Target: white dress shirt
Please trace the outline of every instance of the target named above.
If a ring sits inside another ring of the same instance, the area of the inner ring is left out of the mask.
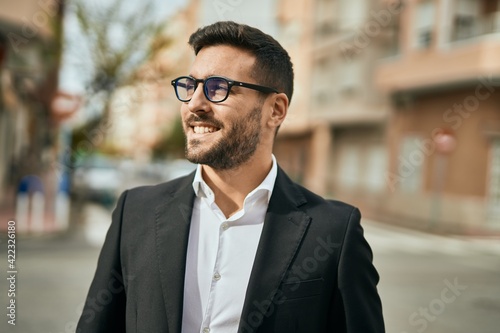
[[[182,326],[182,333],[233,333],[237,331],[249,280],[268,205],[277,175],[277,164],[274,156],[272,156],[272,168],[262,183],[247,195],[242,209],[227,219],[215,202],[214,193],[202,178],[201,165],[198,166],[193,183],[193,187],[196,195],[193,208],[187,253],[186,264]]]

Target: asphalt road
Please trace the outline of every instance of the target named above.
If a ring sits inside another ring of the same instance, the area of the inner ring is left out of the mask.
[[[444,237],[390,227],[365,221],[366,236],[373,248],[375,264],[380,274],[379,292],[383,303],[387,332],[392,333],[500,333],[500,239]]]
[[[442,237],[392,227],[365,220],[366,236],[373,248],[375,264],[381,276],[379,291],[383,302],[387,333],[472,333],[500,333],[500,240],[472,238]],[[18,238],[16,245],[16,326],[8,324],[9,286],[7,267],[6,239],[2,238],[0,243],[1,269],[5,278],[0,280],[0,303],[4,313],[0,322],[0,332],[39,333],[73,333],[83,305],[84,299],[95,269],[100,244],[109,222],[108,212],[98,207],[90,207],[86,212],[86,227],[82,226],[71,232],[69,236],[44,238]]]

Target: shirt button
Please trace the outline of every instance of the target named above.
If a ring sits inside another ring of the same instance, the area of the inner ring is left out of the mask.
[[[219,273],[215,273],[213,276],[213,278],[216,282],[217,281],[221,279],[221,275]]]
[[[209,333],[210,332],[210,328],[206,327],[204,328],[203,329],[203,333]]]
[[[222,223],[221,227],[223,230],[227,230],[229,227],[228,223]]]

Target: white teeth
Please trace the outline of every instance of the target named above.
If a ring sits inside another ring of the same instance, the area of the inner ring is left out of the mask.
[[[193,128],[194,132],[198,134],[211,133],[215,132],[216,130],[215,128],[211,127],[198,126],[194,126]]]

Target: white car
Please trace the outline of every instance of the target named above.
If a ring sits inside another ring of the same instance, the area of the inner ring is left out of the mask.
[[[81,163],[77,167],[74,171],[72,179],[72,193],[77,196],[84,198],[84,199],[96,201],[107,204],[111,204],[115,201],[121,184],[123,180],[122,174],[113,160],[99,155],[95,155],[86,159]]]

